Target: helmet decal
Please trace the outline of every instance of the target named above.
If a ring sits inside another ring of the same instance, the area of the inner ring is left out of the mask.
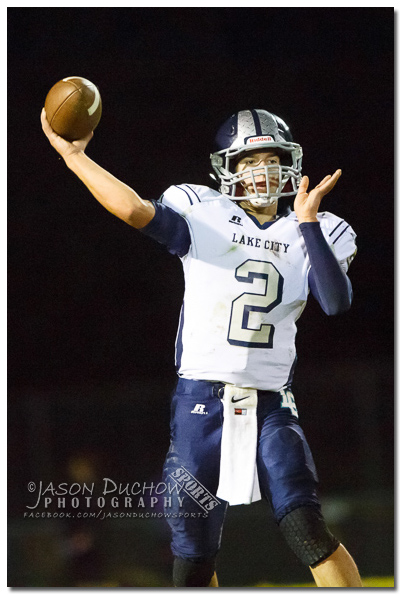
[[[246,144],[252,144],[258,142],[265,142],[263,141],[270,142],[274,142],[274,138],[271,136],[252,136],[254,137],[249,137],[244,139]]]

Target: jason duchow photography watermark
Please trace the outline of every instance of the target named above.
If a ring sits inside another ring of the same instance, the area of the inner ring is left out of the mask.
[[[209,511],[220,504],[219,500],[212,494],[189,472],[184,467],[180,467],[168,476],[169,482],[142,482],[122,483],[106,477],[99,483],[70,483],[64,482],[60,483],[37,481],[28,483],[27,490],[32,497],[23,514],[24,518],[80,518],[87,519],[130,518],[152,518],[181,517],[188,518],[207,517]],[[185,503],[189,498],[198,504],[200,511],[185,512]]]

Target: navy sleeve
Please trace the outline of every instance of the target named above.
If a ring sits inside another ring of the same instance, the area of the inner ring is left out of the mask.
[[[185,219],[168,206],[156,201],[152,201],[155,208],[155,214],[152,220],[144,227],[138,230],[166,246],[169,252],[182,257],[188,253],[191,242],[191,238],[188,225]]]
[[[352,290],[350,280],[344,272],[341,267],[322,233],[319,222],[313,222],[309,223],[300,223],[300,229],[304,238],[311,265],[311,267],[308,278],[310,290],[326,314],[331,315],[339,314],[346,311],[350,308],[352,300]]]

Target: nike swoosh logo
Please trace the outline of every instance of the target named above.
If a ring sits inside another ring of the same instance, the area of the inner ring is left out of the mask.
[[[234,403],[241,401],[245,399],[249,398],[249,396],[245,397],[239,399],[235,399],[233,396],[231,400]]]

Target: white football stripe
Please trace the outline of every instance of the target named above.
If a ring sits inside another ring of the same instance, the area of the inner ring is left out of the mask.
[[[88,113],[90,117],[94,112],[95,112],[99,105],[100,101],[100,95],[98,89],[95,85],[93,85],[94,89],[94,93],[95,95],[93,103],[88,109]],[[81,77],[72,76],[61,79],[65,82],[70,80],[72,79],[79,78]]]
[[[99,105],[100,101],[100,95],[98,90],[96,86],[94,86],[94,91],[95,95],[93,103],[88,109],[88,113],[90,117],[94,112],[95,112]]]

